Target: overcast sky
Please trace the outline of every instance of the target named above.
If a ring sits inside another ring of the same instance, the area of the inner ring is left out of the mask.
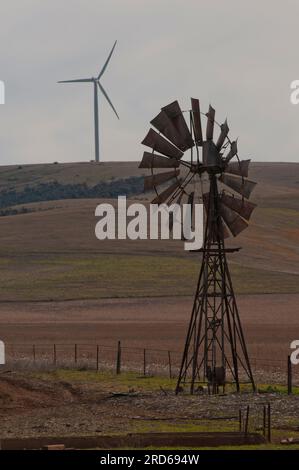
[[[58,80],[86,77],[98,74],[116,38],[119,42],[102,81],[120,116],[119,122],[104,99],[100,98],[100,119],[101,157],[103,161],[140,160],[143,149],[140,143],[147,131],[150,121],[162,107],[177,98],[186,110],[191,96],[200,98],[202,110],[206,110],[210,102],[216,109],[216,119],[222,121],[228,117],[231,138],[239,137],[239,155],[258,161],[299,161],[299,106],[290,104],[290,82],[299,78],[298,44],[299,40],[299,2],[295,0],[273,1],[205,0],[1,0],[0,57],[0,78],[6,84],[6,105],[0,105],[0,164],[83,161],[94,158],[93,102],[92,84],[57,85]]]

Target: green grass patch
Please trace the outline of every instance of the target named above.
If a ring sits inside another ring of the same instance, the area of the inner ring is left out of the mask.
[[[99,298],[132,297],[187,296],[193,295],[200,265],[199,259],[170,256],[119,255],[107,254],[89,255],[63,254],[59,255],[47,254],[22,255],[6,257],[0,263],[0,279],[1,285],[0,300],[41,300],[95,299]],[[294,274],[288,274],[257,269],[231,263],[231,272],[236,292],[240,294],[293,293],[299,292],[299,276]]]

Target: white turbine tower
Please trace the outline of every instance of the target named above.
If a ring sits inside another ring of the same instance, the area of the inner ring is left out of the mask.
[[[98,87],[110,105],[119,120],[118,114],[111,101],[108,95],[100,82],[100,80],[104,73],[110,60],[116,45],[117,41],[115,41],[110,53],[107,58],[99,74],[95,79],[95,77],[80,79],[61,81],[57,83],[93,83],[94,87],[94,118],[95,140],[95,161],[98,162],[100,161],[99,138],[99,120],[98,97]]]

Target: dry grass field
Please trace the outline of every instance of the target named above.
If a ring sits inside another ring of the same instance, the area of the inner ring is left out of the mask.
[[[129,344],[169,349],[181,349],[200,263],[200,255],[184,251],[182,241],[98,241],[94,234],[96,219],[94,213],[96,205],[102,201],[95,199],[75,199],[28,204],[35,212],[0,218],[0,307],[1,337],[10,342],[74,341],[113,342],[120,338]],[[268,355],[286,353],[290,342],[299,330],[298,309],[299,279],[299,164],[270,164],[254,163],[250,177],[258,182],[253,196],[258,205],[249,228],[235,240],[228,242],[234,246],[242,246],[241,252],[229,256],[234,284],[237,292],[242,316],[252,353],[257,356],[265,347]],[[80,173],[80,179],[93,184],[99,180],[139,175],[136,162],[95,165],[91,163],[56,165],[32,165],[21,167],[2,167],[0,173],[1,184],[17,184],[11,179],[19,177],[19,186],[60,178],[61,182],[74,181],[75,175]]]
[[[201,257],[184,251],[182,242],[171,241],[124,240],[98,241],[94,233],[96,218],[94,214],[96,206],[102,200],[92,199],[73,199],[27,204],[34,212],[0,218],[0,283],[0,301],[19,301],[93,299],[108,297],[130,297],[182,295],[192,295]],[[258,182],[253,198],[258,204],[249,227],[237,239],[228,241],[230,245],[243,247],[240,252],[229,257],[237,293],[299,293],[299,164],[267,164],[257,163],[252,165],[251,178]],[[74,173],[82,171],[81,180],[94,182],[102,178],[117,178],[138,174],[137,163],[132,163],[48,165],[25,166],[20,170],[9,167],[0,170],[0,182],[5,180],[5,175],[19,171],[24,173],[18,184],[22,186],[40,181],[49,181],[54,177],[63,181],[74,181]],[[88,171],[91,179],[85,176]],[[145,197],[141,194],[138,200]]]
[[[26,204],[34,211],[24,214],[0,217],[0,337],[7,343],[43,344],[64,343],[71,345],[75,343],[114,345],[121,339],[124,348],[143,348],[181,351],[192,304],[192,298],[200,264],[200,255],[184,251],[182,241],[98,241],[95,237],[95,208],[101,199],[76,199]],[[0,374],[2,436],[80,435],[118,432],[120,425],[123,431],[226,430],[227,424],[206,420],[206,416],[238,409],[248,399],[247,395],[209,402],[207,409],[207,397],[184,397],[183,401],[173,396],[174,380],[152,378],[153,382],[125,374],[117,379],[104,373],[58,371],[51,373],[24,373]],[[249,228],[236,240],[230,240],[229,245],[242,247],[241,252],[229,256],[230,264],[242,321],[251,355],[254,369],[259,371],[258,380],[265,380],[271,361],[285,361],[291,341],[299,337],[299,164],[270,164],[254,163],[250,177],[259,183],[253,195],[258,205]],[[52,181],[63,183],[84,182],[91,186],[101,181],[141,175],[135,162],[96,165],[91,163],[2,167],[0,171],[0,189],[23,189],[27,186]],[[298,396],[290,397],[275,393],[257,397],[261,402],[273,400],[273,419],[276,444],[291,428],[293,435],[298,423]],[[135,398],[111,399],[111,392],[126,391],[133,388],[139,395]],[[176,415],[175,421],[168,419],[169,412]],[[168,396],[161,392],[161,386],[168,390]],[[135,199],[147,201],[142,194]],[[229,429],[236,424],[228,423]],[[285,370],[281,378],[285,381]]]

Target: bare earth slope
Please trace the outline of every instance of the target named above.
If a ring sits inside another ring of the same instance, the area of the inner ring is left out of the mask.
[[[97,204],[104,201],[93,199],[74,199],[26,204],[34,212],[0,218],[0,283],[0,300],[54,300],[136,296],[189,295],[193,293],[200,261],[199,256],[184,251],[182,241],[98,241],[94,234],[96,219],[94,213]],[[250,178],[259,182],[252,197],[258,204],[249,227],[236,239],[230,240],[229,244],[242,247],[240,253],[229,256],[237,292],[244,293],[299,292],[299,163],[252,163]],[[84,179],[93,185],[101,179],[117,178],[140,174],[136,162],[101,164],[83,163],[60,165],[28,165],[19,170],[14,167],[1,167],[0,180],[4,186],[8,181],[18,187],[41,180],[48,181],[52,178],[73,182],[78,174],[82,183]],[[12,175],[19,174],[19,183],[11,181]]]

